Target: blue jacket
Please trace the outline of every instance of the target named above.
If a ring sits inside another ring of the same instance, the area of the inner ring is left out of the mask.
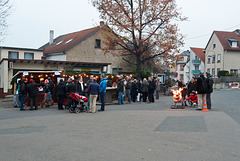
[[[107,83],[106,79],[107,81],[107,78],[103,78],[103,79],[100,84],[99,86],[100,88],[100,93],[105,92],[106,92]]]
[[[92,95],[98,95],[99,90],[99,86],[98,83],[94,82],[91,82],[88,87],[89,94]]]

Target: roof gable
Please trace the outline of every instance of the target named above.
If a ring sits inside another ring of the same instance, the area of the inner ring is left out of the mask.
[[[210,38],[208,43],[206,47],[207,47],[214,33],[216,35],[220,42],[224,50],[236,51],[240,51],[240,35],[238,33],[239,30],[237,30],[232,32],[220,31],[214,31],[211,37]],[[231,40],[235,40],[237,43],[237,47],[232,47]]]
[[[204,48],[195,48],[191,47],[190,49],[198,56],[201,61],[205,63],[205,57]]]
[[[53,53],[64,52],[79,44],[86,39],[94,34],[99,31],[100,27],[98,26],[93,28],[92,28],[76,32],[63,35],[60,36],[55,39],[54,40],[53,44],[49,45],[47,44],[43,46],[44,48],[45,53]]]

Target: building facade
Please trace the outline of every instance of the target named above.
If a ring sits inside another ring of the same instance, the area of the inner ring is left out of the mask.
[[[217,77],[218,72],[221,71],[227,71],[236,75],[239,75],[240,66],[239,61],[240,63],[240,30],[236,30],[232,32],[218,31],[214,31],[211,36],[205,49],[206,54],[205,59],[205,72],[209,72],[214,76],[212,77]]]
[[[177,75],[176,79],[178,80],[182,80],[182,82],[186,84],[190,79],[189,68],[190,68],[188,62],[189,62],[189,58],[190,54],[189,50],[182,52],[179,56],[176,63],[176,71]]]
[[[195,77],[197,77],[200,73],[200,72],[204,73],[205,71],[205,57],[204,48],[195,48],[191,47],[190,50],[190,59],[189,64],[190,70],[189,75],[190,73],[190,78]]]

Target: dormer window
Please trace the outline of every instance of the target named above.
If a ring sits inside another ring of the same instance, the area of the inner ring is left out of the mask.
[[[227,39],[231,47],[238,47],[238,40],[234,39]]]

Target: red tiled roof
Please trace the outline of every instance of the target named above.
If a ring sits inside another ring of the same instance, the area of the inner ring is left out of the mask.
[[[99,26],[93,28],[87,29],[80,31],[63,35],[55,39],[54,43],[53,44],[48,46],[44,48],[44,52],[47,53],[51,53],[64,52],[70,49],[76,45],[80,43],[90,36],[97,32],[100,28]]]
[[[222,45],[225,51],[226,50],[240,50],[240,49],[239,45],[240,47],[239,41],[240,43],[240,35],[238,35],[234,32],[236,31],[230,32],[218,31],[214,31],[214,32],[218,38]],[[238,47],[231,47],[228,41],[228,39],[234,39],[238,41]]]
[[[190,47],[190,48],[200,59],[202,61],[205,63],[205,57],[204,48],[196,48]]]

